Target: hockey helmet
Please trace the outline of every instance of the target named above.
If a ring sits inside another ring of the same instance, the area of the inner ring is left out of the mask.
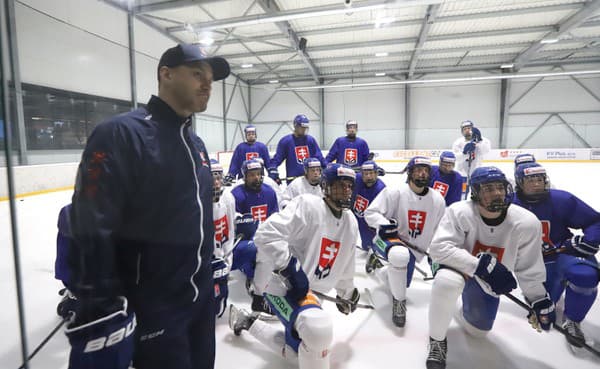
[[[474,170],[470,177],[471,199],[476,202],[490,212],[498,212],[506,210],[512,201],[513,193],[513,188],[502,171],[496,167],[491,166],[487,167],[480,167]],[[503,186],[504,192],[504,198],[498,199],[484,199],[485,192],[491,191],[485,184],[499,183]]]

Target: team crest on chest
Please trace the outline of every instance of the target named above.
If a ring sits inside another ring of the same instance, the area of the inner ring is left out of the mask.
[[[258,220],[260,222],[266,221],[268,212],[266,203],[261,205],[253,206],[251,208],[251,213],[254,220]]]
[[[308,146],[297,146],[295,147],[295,151],[296,159],[298,164],[303,164],[304,160],[310,156]]]
[[[440,181],[434,181],[432,188],[437,191],[444,197],[445,197],[447,193],[449,188],[448,184],[445,183]]]
[[[503,254],[505,250],[504,248],[500,247],[486,245],[478,241],[476,241],[474,246],[473,249],[472,254],[476,256],[481,253],[487,253],[492,255],[493,256],[500,262],[502,261]]]
[[[424,227],[426,221],[427,213],[423,211],[413,210],[408,210],[408,220],[409,236],[412,238],[416,238],[423,233]]]
[[[361,216],[363,215],[369,204],[369,200],[360,195],[357,194],[353,206],[355,213]]]
[[[245,155],[246,159],[244,160],[249,160],[260,157],[259,156],[259,153],[255,152],[247,152]]]
[[[346,148],[344,152],[344,160],[345,164],[351,165],[355,165],[357,162],[357,158],[358,152],[357,154],[357,149],[353,148]]]
[[[226,214],[220,218],[214,220],[215,236],[215,246],[219,249],[223,244],[229,240],[229,232],[228,219]]]
[[[314,273],[318,279],[322,279],[327,277],[330,273],[337,256],[339,252],[340,246],[340,242],[331,240],[325,237],[321,238],[321,244],[319,262]]]

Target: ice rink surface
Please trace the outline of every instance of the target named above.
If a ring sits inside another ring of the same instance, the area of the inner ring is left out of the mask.
[[[404,329],[395,328],[391,321],[391,299],[388,289],[375,278],[364,273],[365,254],[357,250],[355,284],[363,294],[363,300],[371,298],[377,310],[360,309],[348,316],[340,314],[333,303],[324,302],[323,307],[334,318],[334,339],[331,356],[331,367],[336,369],[393,368],[425,368],[428,337],[428,306],[431,284],[415,271],[413,282],[407,293],[407,323]],[[600,360],[587,353],[578,358],[570,351],[563,336],[556,331],[539,333],[530,328],[526,320],[526,311],[503,297],[494,327],[486,338],[474,338],[468,335],[453,321],[448,334],[448,369],[485,369],[518,368],[529,369],[600,368]],[[18,224],[26,320],[30,353],[59,322],[55,309],[59,299],[57,292],[62,285],[53,279],[57,214],[61,207],[71,201],[71,192],[64,191],[24,198],[17,201]],[[0,295],[3,301],[0,311],[0,369],[17,369],[21,364],[20,344],[8,202],[0,202]],[[216,338],[217,344],[216,367],[226,369],[269,369],[295,367],[259,343],[245,332],[238,338],[228,329],[226,314],[217,321]],[[568,190],[600,211],[600,198],[596,186],[600,179],[600,163],[541,163],[546,167],[555,188]],[[59,369],[67,367],[68,344],[63,332],[58,332],[31,362],[29,367],[37,369]],[[600,350],[600,307],[597,300],[582,326],[589,344]],[[244,289],[242,277],[234,271],[230,285],[229,303],[248,308],[250,300]],[[388,186],[395,186],[404,181],[404,176],[391,174],[382,178]],[[490,163],[510,174],[513,163]],[[429,270],[425,264],[419,264],[422,269]],[[522,297],[519,291],[514,291],[515,295]]]

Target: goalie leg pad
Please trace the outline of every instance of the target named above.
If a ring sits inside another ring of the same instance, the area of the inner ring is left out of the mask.
[[[231,270],[240,270],[245,274],[247,278],[252,279],[254,278],[256,263],[257,249],[253,241],[240,241],[233,251],[233,260]]]
[[[462,296],[462,303],[463,301],[462,311],[465,321],[480,330],[487,331],[491,330],[498,310],[499,302],[499,298],[492,296],[485,292],[477,282],[472,278],[466,281]]]

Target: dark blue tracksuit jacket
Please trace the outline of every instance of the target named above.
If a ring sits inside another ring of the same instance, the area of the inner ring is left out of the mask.
[[[213,299],[212,290],[211,256],[213,251],[212,182],[208,156],[204,143],[190,128],[191,118],[180,118],[161,98],[153,96],[146,107],[111,118],[96,127],[89,139],[79,167],[71,211],[71,229],[73,240],[76,245],[70,254],[69,264],[72,269],[72,289],[76,296],[109,297],[125,293],[138,316],[150,312],[166,311]]]

